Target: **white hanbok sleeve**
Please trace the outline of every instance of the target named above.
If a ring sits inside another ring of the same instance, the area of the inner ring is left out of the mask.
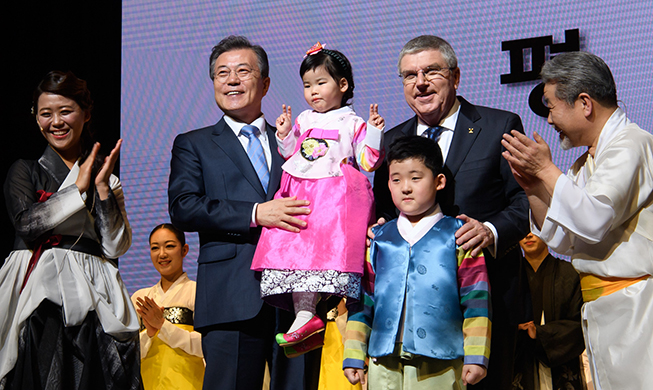
[[[152,343],[151,339],[147,334],[147,329],[142,329],[139,333],[140,348],[141,358],[142,359],[146,357],[151,347],[151,343]],[[131,297],[132,304],[135,310],[137,307],[136,303],[138,297],[142,298],[147,295],[147,292],[151,289],[147,288],[137,290]],[[142,321],[139,315],[139,325]]]
[[[653,176],[651,164],[652,159],[651,152],[646,144],[635,139],[624,137],[613,142],[598,156],[592,173],[587,179],[584,186],[578,185],[570,176],[561,175],[557,180],[545,220],[539,233],[540,237],[558,253],[567,253],[573,244],[573,237],[590,244],[600,243],[610,231],[626,222],[645,206],[653,190]],[[578,172],[578,178],[585,174],[586,166]]]
[[[176,326],[166,320],[165,320],[163,325],[156,337],[159,337],[164,343],[173,348],[179,348],[189,354],[194,356],[203,357],[201,342],[201,334],[195,331],[187,331]]]

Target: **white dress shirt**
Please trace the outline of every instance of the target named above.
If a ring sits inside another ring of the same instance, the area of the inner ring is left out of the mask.
[[[445,163],[449,152],[455,129],[460,112],[461,105],[457,102],[457,107],[455,111],[438,125],[444,128],[438,141],[438,144],[442,153],[443,160]],[[498,232],[492,223],[486,221],[482,223],[492,231],[494,238],[494,243],[486,248],[494,258],[496,255],[496,249],[498,245]],[[425,136],[424,133],[428,128],[432,127],[425,124],[418,119],[418,123],[416,131],[416,134],[420,136]]]
[[[262,115],[250,124],[238,121],[224,114],[224,120],[234,133],[240,142],[246,152],[249,145],[249,140],[246,135],[240,133],[243,126],[250,125],[257,127],[259,130],[257,137],[261,143],[264,153],[267,165],[269,171],[271,168],[271,151],[266,128],[266,124],[264,116]],[[251,217],[250,226],[253,227],[257,226],[256,221],[256,212],[258,203],[255,203],[252,210]]]

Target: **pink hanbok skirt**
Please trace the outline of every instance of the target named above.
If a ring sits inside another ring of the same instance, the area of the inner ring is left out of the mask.
[[[298,233],[289,232],[278,228],[263,228],[251,266],[253,270],[262,271],[261,296],[276,306],[287,308],[287,305],[276,304],[272,296],[300,291],[305,292],[318,292],[358,299],[360,284],[365,259],[367,226],[373,221],[374,203],[372,188],[367,178],[351,165],[341,165],[343,176],[314,179],[296,178],[284,172],[281,181],[281,188],[275,195],[275,199],[294,196],[310,201],[311,214],[297,217],[307,222],[307,226]]]

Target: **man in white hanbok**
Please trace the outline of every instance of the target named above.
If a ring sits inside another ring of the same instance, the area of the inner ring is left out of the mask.
[[[545,64],[541,73],[544,84],[544,99],[549,109],[548,122],[559,132],[562,148],[587,147],[588,151],[578,159],[565,175],[553,164],[548,146],[536,132],[533,140],[517,132],[504,136],[505,157],[510,164],[515,177],[528,195],[531,211],[531,228],[554,250],[571,256],[573,265],[580,274],[584,302],[582,317],[584,336],[596,389],[648,389],[653,381],[653,333],[651,326],[653,319],[653,236],[653,136],[628,120],[624,111],[617,106],[616,87],[610,70],[600,58],[587,52],[561,53]]]

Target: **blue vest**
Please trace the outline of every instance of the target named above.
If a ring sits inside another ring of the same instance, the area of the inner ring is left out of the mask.
[[[374,296],[374,316],[368,351],[369,356],[379,357],[392,354],[398,334],[405,297],[406,303],[406,310],[403,328],[403,350],[414,354],[444,360],[458,359],[464,356],[464,343],[462,331],[463,319],[457,279],[458,263],[456,253],[455,232],[463,224],[460,220],[450,217],[444,217],[412,247],[402,238],[397,229],[396,219],[381,226],[376,230],[375,237],[370,249],[371,261],[376,274]]]

